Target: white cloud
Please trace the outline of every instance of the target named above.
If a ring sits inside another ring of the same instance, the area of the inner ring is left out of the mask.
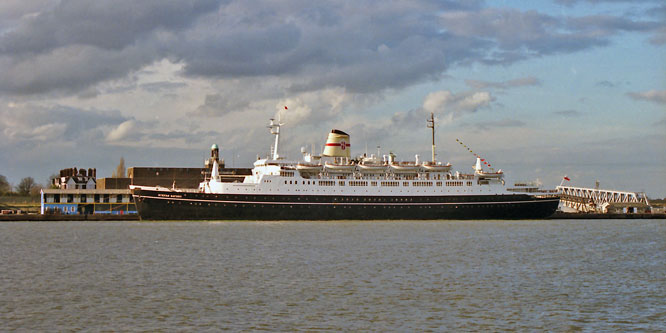
[[[473,113],[484,107],[488,107],[495,98],[488,92],[464,92],[456,94],[446,90],[431,93],[426,96],[423,103],[423,109],[427,112],[432,112],[439,115],[444,116],[445,120],[449,122],[467,113]]]
[[[35,142],[47,142],[60,141],[68,126],[64,123],[52,123],[50,124],[46,124],[32,128],[20,127],[7,127],[3,129],[3,134],[10,142],[12,141],[27,140]]]
[[[106,137],[106,141],[109,142],[121,141],[131,135],[135,134],[136,124],[135,120],[127,120],[111,130]]]

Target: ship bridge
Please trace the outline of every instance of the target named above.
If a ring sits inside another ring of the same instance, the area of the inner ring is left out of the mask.
[[[557,186],[556,189],[561,195],[560,201],[563,206],[575,209],[581,212],[603,212],[606,207],[613,203],[639,203],[649,205],[648,198],[644,192],[632,192],[608,190],[567,186]]]

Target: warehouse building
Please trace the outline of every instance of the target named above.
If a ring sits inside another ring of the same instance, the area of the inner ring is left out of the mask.
[[[213,162],[217,161],[220,167],[218,171],[223,182],[242,182],[245,176],[251,175],[251,168],[225,168],[224,160],[219,158],[219,148],[215,144],[211,148],[211,157],[205,160],[203,168],[147,167],[131,167],[127,169],[127,178],[112,177],[96,179],[96,169],[82,169],[72,168],[60,170],[60,177],[54,179],[53,185],[57,189],[43,189],[41,193],[41,214],[53,213],[60,214],[136,214],[137,210],[133,202],[129,188],[130,185],[158,186],[173,188],[185,188],[196,189],[202,181],[210,177]]]
[[[136,205],[133,202],[129,189],[68,189],[64,190],[60,189],[42,189],[41,194],[41,214],[137,214]]]

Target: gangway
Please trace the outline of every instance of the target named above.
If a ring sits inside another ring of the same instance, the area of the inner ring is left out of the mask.
[[[609,190],[604,190],[592,188],[587,188],[568,186],[557,186],[556,189],[561,195],[560,200],[561,204],[567,207],[575,209],[581,212],[602,212],[605,207],[612,203],[641,203],[649,205],[647,195],[643,192],[632,192]]]

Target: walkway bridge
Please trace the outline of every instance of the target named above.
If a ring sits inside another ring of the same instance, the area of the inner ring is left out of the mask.
[[[556,189],[561,195],[560,203],[564,206],[575,209],[581,212],[602,212],[607,205],[613,203],[641,203],[649,205],[648,199],[645,193],[641,192],[629,192],[609,190],[605,190],[567,186],[557,186]]]

